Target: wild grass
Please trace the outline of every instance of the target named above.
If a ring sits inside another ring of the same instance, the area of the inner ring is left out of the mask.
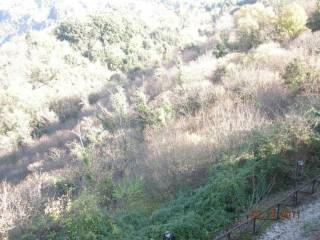
[[[147,142],[147,157],[143,165],[148,170],[149,178],[154,179],[158,186],[158,191],[168,191],[174,193],[183,185],[187,186],[191,183],[198,185],[205,179],[207,166],[214,163],[218,162],[221,152],[225,149],[240,145],[245,141],[245,135],[253,129],[268,125],[269,121],[254,106],[228,99],[224,97],[224,99],[216,102],[214,106],[199,112],[194,116],[187,117],[168,124],[165,129],[159,128],[150,129],[147,133],[146,144]]]

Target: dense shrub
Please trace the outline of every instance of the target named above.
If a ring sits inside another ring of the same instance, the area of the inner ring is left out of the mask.
[[[274,28],[274,24],[276,20],[276,15],[271,7],[266,7],[260,3],[256,3],[258,4],[244,6],[240,8],[240,10],[236,12],[234,18],[236,29],[240,37],[239,44],[245,48],[250,48],[266,40],[271,38]]]
[[[31,131],[31,136],[34,138],[39,138],[45,134],[47,133],[47,125],[48,123],[46,119],[42,118],[40,119],[35,119],[30,123]]]
[[[151,64],[159,59],[166,58],[172,49],[179,44],[178,38],[174,28],[164,26],[160,29],[152,29],[142,20],[135,16],[127,12],[120,13],[115,11],[111,11],[105,14],[93,15],[81,21],[69,21],[63,22],[57,27],[55,32],[58,39],[64,41],[68,41],[86,57],[93,62],[100,61],[106,64],[110,70],[115,70],[119,69],[128,70],[135,67]]]
[[[56,34],[59,39],[68,41],[72,43],[77,43],[82,42],[84,43],[89,40],[88,37],[99,38],[100,41],[105,44],[111,44],[123,41],[127,41],[131,36],[132,32],[133,33],[131,28],[127,28],[128,23],[125,18],[121,18],[120,15],[98,15],[90,17],[90,22],[84,23],[86,24],[75,22],[64,22],[60,24],[56,30]]]
[[[110,112],[106,109],[104,108],[100,109],[103,110],[98,115],[98,117],[101,121],[105,129],[107,129],[112,132],[118,129],[124,129],[130,126],[130,121],[129,106],[126,94],[125,93],[123,88],[120,87],[116,89],[115,93],[111,94],[110,99],[112,110],[112,112]]]
[[[261,3],[257,3],[257,4],[241,7],[234,17],[236,29],[240,38],[239,43],[241,47],[250,48],[259,44],[267,40],[277,39],[281,41],[285,41],[296,37],[302,32],[307,30],[306,26],[308,17],[304,9],[299,5],[295,3],[285,5],[281,6],[279,11],[276,14],[272,7],[266,7]]]
[[[124,209],[133,209],[138,208],[143,204],[144,194],[143,189],[144,191],[144,183],[141,178],[127,179],[125,178],[118,184],[114,191],[114,196],[117,201],[122,205]]]
[[[49,239],[47,240],[63,239],[64,237],[63,230],[62,232],[62,227],[51,217],[42,216],[38,216],[33,219],[32,225],[28,226],[28,228],[23,230],[26,231],[21,235],[21,239],[24,240],[32,240],[42,238]]]
[[[218,43],[216,46],[216,47],[214,51],[215,56],[218,58],[225,56],[228,53],[227,44],[228,39],[224,39],[223,41]]]
[[[307,27],[312,30],[312,32],[318,31],[320,28],[320,4],[318,0],[316,11],[313,12],[313,14],[309,20],[307,24]]]
[[[68,97],[70,98],[66,98],[52,102],[49,109],[56,113],[59,118],[59,119],[62,123],[71,118],[76,118],[80,112],[83,106],[83,105],[80,98],[76,97]]]
[[[69,213],[64,222],[65,233],[68,239],[99,239],[111,237],[116,229],[114,229],[113,224],[111,219],[101,211],[98,207],[97,199],[88,195],[84,195],[73,202]]]
[[[294,89],[292,90],[297,90],[301,87],[303,82],[307,79],[309,75],[309,71],[308,67],[306,63],[300,59],[294,59],[294,61],[289,64],[288,65],[283,76],[284,79],[286,84],[288,84],[290,88]]]
[[[277,21],[277,29],[280,39],[283,40],[291,39],[296,37],[302,32],[307,30],[306,25],[308,17],[304,9],[299,5],[295,3],[292,3],[281,8]]]
[[[107,176],[102,181],[98,183],[97,188],[98,193],[100,201],[101,204],[107,206],[111,204],[114,198],[114,194],[115,186],[111,177]]]
[[[150,105],[148,101],[147,95],[145,94],[141,91],[137,91],[136,93],[135,100],[135,109],[136,117],[137,121],[142,128],[144,128],[149,125],[160,125],[165,123],[166,118],[166,114],[170,114],[170,109],[168,109],[164,106],[165,107],[156,108]]]

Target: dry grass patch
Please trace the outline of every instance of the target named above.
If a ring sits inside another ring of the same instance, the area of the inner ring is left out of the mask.
[[[157,128],[149,129],[146,134],[147,154],[143,168],[147,169],[148,173],[154,181],[158,183],[157,187],[163,190],[165,189],[174,192],[176,186],[200,182],[206,171],[205,168],[211,163],[217,162],[222,149],[227,149],[242,143],[245,141],[244,135],[254,128],[268,124],[268,120],[252,105],[244,103],[239,99],[231,99],[225,98],[206,111],[201,111],[193,117],[182,118],[169,124],[165,129],[161,128]]]
[[[256,49],[251,50],[244,60],[244,63],[253,66],[257,68],[266,68],[272,70],[270,71],[279,72],[283,72],[287,64],[295,57],[293,53],[293,52],[290,51],[281,47],[279,43],[273,42],[270,42],[259,45]]]
[[[43,196],[42,189],[46,186],[54,183],[55,178],[47,174],[34,174],[29,176],[26,180],[17,185],[12,185],[3,181],[0,186],[0,235],[1,239],[7,239],[10,231],[14,229],[21,224],[26,221],[32,216],[42,210],[41,207],[46,201]]]

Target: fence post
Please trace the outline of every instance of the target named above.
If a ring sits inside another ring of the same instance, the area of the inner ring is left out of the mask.
[[[294,202],[294,206],[297,206],[298,204],[298,191],[295,191],[294,194],[294,200],[293,198]]]
[[[231,233],[229,231],[227,234],[227,240],[231,240]]]
[[[253,235],[257,234],[256,233],[256,218],[253,218]]]
[[[277,206],[276,219],[279,220],[280,218],[280,205],[278,202]]]

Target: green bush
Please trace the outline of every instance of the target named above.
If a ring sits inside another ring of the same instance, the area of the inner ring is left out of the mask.
[[[108,116],[100,115],[98,114],[97,116],[99,120],[100,120],[103,127],[103,129],[107,130],[111,132],[114,132],[118,127],[116,120],[113,115]]]
[[[63,22],[57,27],[55,32],[58,39],[62,41],[68,41],[77,49],[81,51],[83,55],[92,61],[100,61],[106,63],[111,70],[115,70],[124,67],[124,62],[126,58],[126,43],[128,43],[134,34],[138,34],[132,25],[128,21],[126,18],[115,13],[111,13],[109,14],[93,15],[82,21],[69,21]]]
[[[144,198],[144,183],[142,179],[136,178],[134,179],[123,179],[117,186],[114,191],[114,196],[117,201],[126,209],[135,208],[141,204]]]
[[[226,44],[226,42],[219,42],[216,46],[216,47],[214,51],[215,56],[218,58],[220,58],[226,55],[228,52]]]
[[[286,68],[285,72],[283,76],[284,79],[286,84],[293,90],[295,91],[299,90],[303,83],[308,77],[309,76],[309,72],[307,64],[303,61],[299,59],[294,59],[294,61],[289,64]]]
[[[83,194],[83,195],[72,203],[71,209],[68,213],[68,216],[64,219],[63,223],[67,239],[104,239],[108,239],[108,237],[112,237],[115,230],[112,222],[110,218],[105,214],[101,210],[98,206],[98,202],[96,198],[87,194]]]
[[[151,27],[138,17],[131,12],[111,11],[105,14],[93,15],[80,21],[67,21],[63,22],[56,28],[55,33],[58,39],[62,41],[67,41],[76,49],[80,51],[83,56],[94,62],[99,61],[106,64],[110,70],[120,70],[127,71],[136,67],[149,65],[161,59],[165,59],[173,48],[179,44],[177,30],[166,26],[159,28],[155,28]]]
[[[122,49],[121,49],[116,46],[109,46],[104,49],[104,53],[102,57],[100,57],[98,56],[93,59],[97,59],[101,58],[102,61],[107,64],[107,65],[109,69],[114,71],[118,69],[121,69],[127,62],[126,58],[128,58]],[[129,66],[133,65],[135,64],[132,64]]]
[[[63,227],[51,217],[45,216],[41,215],[43,216],[37,216],[33,218],[32,224],[31,224],[24,229],[19,239],[26,240],[46,239],[51,240],[60,240],[65,239],[64,236]],[[11,239],[18,239],[15,236]]]
[[[54,186],[54,191],[57,196],[70,195],[71,195],[75,194],[77,190],[77,186],[73,183],[68,181],[57,181]]]
[[[31,136],[34,138],[39,138],[44,135],[47,134],[48,130],[48,120],[47,120],[44,118],[36,118],[32,120],[30,124],[31,132]]]
[[[268,40],[275,39],[285,41],[296,37],[302,32],[307,30],[306,26],[308,18],[304,9],[296,3],[289,4],[282,6],[277,15],[272,7],[265,7],[261,2],[256,4],[241,7],[239,11],[237,11],[234,18],[236,29],[240,38],[239,45],[245,48],[250,48]]]
[[[98,183],[97,188],[98,193],[100,201],[101,204],[107,206],[111,204],[114,199],[115,190],[115,186],[111,177],[105,177],[102,181]]]
[[[266,7],[261,3],[250,5],[246,5],[240,8],[236,13],[234,17],[236,29],[240,38],[239,43],[242,47],[246,48],[250,48],[255,46],[264,41],[271,38],[274,30],[274,26],[276,19],[275,13],[271,7]]]
[[[137,118],[137,120],[138,124],[144,128],[148,125],[154,125],[161,124],[163,123],[163,119],[161,116],[161,110],[159,109],[152,108],[148,103],[147,97],[143,92],[139,91],[136,92],[135,101],[136,99],[135,107]]]
[[[295,3],[291,3],[293,4],[286,5],[281,9],[277,20],[277,31],[281,40],[286,40],[291,39],[296,37],[302,32],[307,30],[306,26],[308,18],[306,13],[304,9],[299,5]]]

